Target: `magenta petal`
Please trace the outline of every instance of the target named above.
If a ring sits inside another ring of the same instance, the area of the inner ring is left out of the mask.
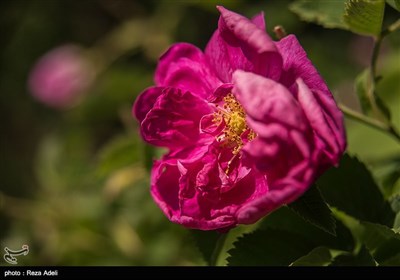
[[[263,29],[257,26],[263,25],[258,15],[254,18],[255,23],[244,17],[219,6],[218,8],[221,14],[218,30],[214,34],[208,44],[205,52],[211,65],[213,66],[220,79],[224,82],[230,82],[233,72],[238,69],[253,72],[276,80],[280,78],[282,63],[282,59],[272,39],[267,35]]]
[[[259,28],[265,31],[266,29],[264,16],[264,12],[260,12],[260,13],[256,15],[251,19],[252,23],[256,25]]]
[[[208,102],[217,103],[221,102],[226,95],[232,92],[233,84],[229,83],[225,83],[218,87],[214,92],[207,100]]]
[[[295,82],[297,78],[302,78],[306,85],[312,90],[318,90],[323,92],[331,96],[331,94],[328,88],[316,69],[308,58],[306,53],[294,35],[288,35],[279,41],[275,43],[281,54],[283,59],[283,70],[282,76],[280,81],[288,87],[291,87]]]
[[[221,194],[221,199],[219,209],[215,209],[213,213],[215,215],[218,213],[225,213],[230,211],[234,212],[238,223],[244,223],[239,220],[240,216],[240,211],[244,206],[261,197],[263,197],[269,193],[267,182],[265,175],[260,173],[253,169],[250,173],[237,183],[235,187],[228,191]]]
[[[283,181],[278,184],[276,184],[274,189],[270,190],[266,193],[250,201],[242,206],[237,213],[237,217],[238,223],[243,224],[251,224],[285,204],[288,204],[292,202],[304,193],[308,187],[310,182],[308,181],[305,182],[293,180],[287,182]]]
[[[286,172],[284,177],[269,184],[269,190],[268,192],[258,196],[254,199],[245,204],[239,210],[237,214],[238,223],[250,224],[255,222],[269,213],[283,205],[291,203],[298,198],[310,187],[313,180],[315,180],[315,167],[310,159],[306,159],[299,162]]]
[[[142,122],[146,116],[149,111],[153,108],[154,104],[157,99],[162,93],[163,87],[150,87],[143,91],[136,99],[134,104],[132,108],[132,115],[134,115],[139,122]]]
[[[236,188],[238,183],[244,178],[251,172],[252,168],[246,165],[242,157],[241,159],[237,159],[238,163],[237,162],[235,166],[231,167],[232,171],[227,174],[225,172],[226,168],[221,168],[223,167],[219,166],[219,176],[221,179],[222,184],[220,190],[221,193],[225,193],[231,190],[235,187]]]
[[[337,164],[341,155],[345,148],[346,144],[346,138],[343,123],[343,119],[341,111],[337,107],[332,97],[328,99],[324,93],[320,92],[320,94],[312,92],[303,81],[300,77],[296,82],[298,86],[298,100],[301,105],[306,116],[315,134],[316,140],[331,164]]]
[[[295,99],[293,95],[282,85],[274,81],[254,74],[237,70],[234,74],[233,79],[235,85],[233,92],[241,103],[246,112],[248,124],[258,136],[252,141],[248,143],[243,147],[243,151],[254,159],[255,164],[260,171],[266,172],[270,183],[285,177],[294,166],[304,159],[309,160],[313,157],[314,145],[312,135],[312,131],[299,103]]]
[[[170,219],[174,216],[179,215],[179,201],[178,197],[179,189],[178,182],[180,175],[178,169],[175,164],[165,161],[155,161],[152,169],[151,180],[152,183],[151,188],[151,194],[153,198],[157,204],[165,214]]]
[[[183,164],[190,164],[197,161],[202,160],[200,159],[204,157],[204,155],[208,150],[209,145],[214,141],[213,138],[207,137],[202,136],[204,137],[201,137],[196,141],[191,142],[191,145],[187,145],[182,148],[177,150],[171,151],[168,154],[164,155],[163,159],[168,160],[174,159],[177,160]]]
[[[186,146],[194,143],[199,137],[199,127],[202,116],[210,113],[210,109],[206,102],[199,97],[188,92],[183,92],[179,89],[165,88],[157,99],[152,109],[147,114],[141,124],[141,132],[144,139],[148,142],[154,145],[166,147],[173,149]]]
[[[305,130],[306,126],[306,121],[301,108],[296,100],[287,88],[273,80],[251,73],[238,70],[233,74],[233,81],[234,85],[233,92],[244,108],[249,118],[257,121],[282,123],[286,126],[292,127],[301,130]]]
[[[218,193],[218,188],[221,184],[221,181],[219,175],[218,164],[217,159],[213,154],[209,154],[204,157],[202,161],[203,165],[201,169],[198,173],[196,177],[196,188],[203,192],[214,192],[215,187]]]
[[[221,83],[210,68],[201,50],[191,44],[185,43],[178,43],[169,48],[169,49],[160,59],[156,70],[155,77],[156,85],[161,86],[175,87],[185,91],[189,91],[198,95],[206,99]]]
[[[221,133],[224,128],[224,124],[223,122],[217,123],[215,122],[215,118],[214,114],[211,114],[203,116],[200,122],[200,132],[211,135],[213,137],[215,137]]]
[[[211,153],[204,154],[203,159],[189,162],[178,162],[178,167],[181,174],[179,181],[179,201],[180,211],[179,215],[172,217],[171,221],[181,224],[191,228],[195,228],[205,230],[212,230],[236,225],[236,220],[234,216],[231,212],[220,213],[222,215],[212,215],[213,209],[217,206],[219,194],[218,187],[218,174],[215,173],[216,169],[216,160]],[[210,149],[203,150],[204,152]]]

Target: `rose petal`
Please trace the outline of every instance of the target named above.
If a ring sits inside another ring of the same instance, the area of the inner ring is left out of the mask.
[[[264,196],[268,193],[268,186],[267,181],[265,175],[253,169],[250,173],[237,183],[235,187],[228,191],[221,194],[221,198],[218,207],[215,207],[212,213],[212,216],[216,216],[224,213],[233,213],[237,220],[235,221],[238,223],[243,223],[238,220],[238,215],[241,208],[254,200]]]
[[[263,196],[261,196],[245,205],[238,211],[237,216],[238,223],[243,224],[251,224],[255,222],[269,213],[285,204],[289,203],[293,201],[297,198],[303,193],[302,189],[290,184],[291,185],[286,185],[281,189],[277,189],[269,192]]]
[[[286,126],[305,131],[307,123],[301,108],[296,100],[287,88],[272,80],[252,73],[237,70],[233,76],[233,81],[234,85],[233,92],[245,110],[245,111],[249,118],[266,123],[273,122],[281,123]]]
[[[219,122],[221,123],[216,123],[214,114],[210,114],[202,117],[202,118],[200,121],[200,131],[203,133],[209,134],[213,137],[215,137],[219,135],[223,130],[225,127],[225,125],[223,121]]]
[[[205,155],[205,156],[202,160],[202,167],[197,174],[195,184],[199,191],[205,193],[209,193],[216,192],[216,196],[218,196],[219,188],[217,187],[221,186],[221,180],[219,176],[218,163],[218,159],[214,153],[210,152]],[[219,197],[214,197],[217,199]]]
[[[162,87],[151,87],[146,89],[136,98],[136,99],[134,104],[132,108],[132,113],[140,123],[144,120],[147,114],[153,107],[155,102],[160,95],[161,95],[164,88]]]
[[[341,155],[344,150],[346,141],[343,125],[342,115],[340,111],[337,107],[333,99],[325,99],[326,104],[323,106],[319,103],[318,94],[313,93],[300,77],[296,82],[298,86],[298,100],[310,124],[314,131],[316,139],[327,158],[330,164],[337,164]],[[331,111],[324,111],[326,105]],[[319,96],[323,96],[325,94],[321,92]],[[329,115],[331,112],[333,116]]]
[[[141,132],[144,139],[148,142],[154,145],[175,149],[181,147],[189,146],[195,142],[199,137],[199,123],[203,115],[210,113],[210,109],[205,101],[199,97],[188,92],[183,92],[179,89],[165,88],[157,99],[153,108],[147,114],[141,125]]]
[[[168,160],[172,159],[177,160],[182,163],[187,164],[195,162],[201,159],[208,150],[209,147],[215,139],[206,135],[201,135],[197,141],[193,141],[190,145],[185,146],[180,149],[172,150],[168,154],[164,155],[163,159]]]
[[[210,145],[205,154],[202,159],[193,162],[179,163],[179,168],[181,175],[179,182],[179,197],[180,213],[170,220],[186,226],[206,230],[211,230],[235,225],[235,217],[229,213],[225,213],[214,217],[211,216],[212,211],[219,202],[219,192],[218,188],[221,182],[218,177],[216,165],[216,158],[213,153],[214,148]]]
[[[283,205],[291,203],[303,194],[310,186],[315,177],[314,167],[312,163],[306,160],[301,162],[290,170],[283,179],[275,181],[273,184],[270,184],[269,191],[264,194],[259,196],[245,204],[238,210],[237,217],[238,223],[245,224],[251,224]]]
[[[221,179],[222,184],[220,188],[220,192],[223,193],[227,192],[237,186],[237,184],[251,172],[252,168],[247,160],[247,158],[243,158],[243,156],[239,157],[235,156],[233,159],[231,149],[228,153],[230,158],[224,160],[226,162],[220,162],[219,169],[219,176]],[[227,175],[226,170],[228,170],[228,162],[231,161],[231,163],[229,166],[229,172]],[[228,149],[223,149],[226,150]]]
[[[178,197],[179,189],[178,182],[180,175],[176,164],[171,163],[174,161],[155,161],[152,169],[151,180],[152,183],[151,188],[151,194],[156,203],[161,209],[167,217],[171,219],[174,215],[175,216],[179,214],[179,201]]]
[[[194,188],[195,184],[190,184],[190,181],[185,182],[186,179],[190,180],[190,174],[196,169],[188,169],[175,160],[165,160],[163,157],[163,160],[155,161],[152,171],[151,180],[151,194],[156,203],[164,213],[172,222],[183,225],[190,228],[194,228],[204,230],[212,230],[234,226],[236,221],[235,216],[228,214],[222,214],[215,217],[210,216],[210,211],[207,207],[207,201],[203,201],[200,195],[193,190],[189,195],[189,189]],[[184,196],[182,193],[182,187],[186,190]],[[186,164],[196,164],[194,161]]]
[[[214,33],[206,48],[205,52],[209,62],[214,68],[220,79],[224,82],[230,82],[233,72],[238,69],[252,72],[277,80],[280,76],[282,64],[282,59],[272,39],[267,35],[263,29],[258,27],[262,24],[259,15],[254,19],[255,23],[244,17],[228,10],[220,6],[217,7],[221,14],[218,30]]]
[[[296,79],[300,77],[311,90],[319,90],[331,96],[331,94],[326,84],[321,77],[318,72],[315,68],[312,63],[308,58],[306,53],[294,35],[289,35],[276,42],[275,41],[276,46],[281,54],[283,59],[283,72],[281,77],[280,82],[285,85],[289,88],[295,83]]]
[[[265,31],[266,29],[264,16],[264,12],[260,12],[251,19],[252,23],[256,25],[259,28]]]
[[[342,152],[344,152],[346,148],[347,144],[346,139],[346,133],[344,123],[343,114],[338,108],[332,95],[326,95],[321,93],[316,92],[315,97],[324,112],[326,112],[326,118],[329,125],[335,133],[336,138],[339,146]]]
[[[282,85],[272,80],[250,73],[238,70],[234,73],[233,80],[235,85],[233,92],[245,110],[249,127],[258,135],[254,140],[248,143],[243,147],[243,151],[252,157],[258,169],[267,173],[269,182],[273,182],[285,176],[297,162],[311,158],[314,147],[311,129],[299,103],[295,99],[293,95]]]
[[[208,102],[217,103],[215,104],[220,103],[227,94],[231,93],[233,86],[233,84],[229,83],[225,83],[218,87],[214,92],[207,100]]]
[[[179,88],[184,91],[189,91],[206,99],[221,83],[212,71],[209,66],[202,51],[193,45],[186,43],[178,43],[169,48],[166,53],[161,56],[156,70],[155,77],[156,84],[159,86],[166,86]]]

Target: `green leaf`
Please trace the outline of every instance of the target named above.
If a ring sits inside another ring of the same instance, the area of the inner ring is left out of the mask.
[[[384,13],[385,4],[384,0],[347,0],[345,6],[345,12],[343,17],[344,21],[352,32],[364,35],[378,36],[381,32]]]
[[[395,194],[390,200],[390,204],[393,211],[396,213],[400,212],[400,194]]]
[[[371,101],[368,97],[368,92],[372,86],[371,81],[371,77],[370,70],[366,69],[358,75],[355,81],[355,89],[361,106],[362,112],[368,115],[371,113],[372,109]],[[390,111],[388,107],[385,103],[376,93],[374,97],[376,105],[380,110],[387,120],[391,120],[391,115]]]
[[[310,223],[327,232],[333,235],[336,235],[335,229],[336,227],[336,223],[331,211],[326,203],[319,190],[316,186],[312,186],[299,199],[287,206],[295,212],[305,220]]]
[[[195,241],[196,245],[201,253],[205,261],[209,264],[212,257],[213,252],[219,238],[220,234],[216,231],[207,231],[195,230],[191,230],[192,235]]]
[[[362,241],[371,253],[375,259],[379,263],[383,263],[397,255],[400,251],[400,234],[387,227],[383,225],[366,222],[360,222],[364,229],[361,237]]]
[[[384,265],[387,263],[391,265],[396,260],[400,250],[400,233],[395,231],[384,225],[367,222],[361,222],[346,214],[333,208],[335,216],[345,223],[347,227],[351,230],[358,242],[366,247],[375,260],[380,265]]]
[[[374,174],[375,178],[379,178],[380,186],[381,186],[381,190],[386,198],[389,198],[396,195],[396,194],[400,194],[400,155],[394,155],[394,157],[390,159],[386,159],[384,163],[375,165]]]
[[[385,188],[389,194],[389,195],[400,194],[400,170],[397,170],[387,176],[384,181],[386,188]]]
[[[259,226],[259,229],[274,229],[288,231],[300,235],[314,244],[314,247],[323,246],[344,251],[354,250],[354,241],[350,231],[338,220],[336,222],[336,237],[307,222],[293,211],[292,211],[287,207],[282,207],[270,214],[262,220]]]
[[[389,226],[393,225],[394,213],[391,209],[389,204],[385,201],[383,196],[369,171],[363,163],[359,161],[356,157],[352,157],[345,153],[341,160],[338,168],[331,168],[320,177],[317,184],[328,204],[360,220],[383,224]]]
[[[378,57],[380,61],[382,59],[381,68],[379,71],[383,78],[376,84],[376,89],[377,95],[383,99],[390,110],[392,117],[392,125],[399,130],[400,126],[400,85],[399,81],[400,73],[400,52],[398,46],[393,52],[389,52],[387,57],[383,56]],[[393,138],[381,133],[380,137],[376,131],[365,126],[362,130],[354,131],[356,127],[348,128],[350,138],[351,137],[351,133],[359,139],[358,143],[354,143],[354,146],[360,146],[361,149],[356,148],[352,149],[361,155],[372,159],[397,157],[400,160],[400,155],[399,142]],[[389,36],[387,39],[391,40],[392,37],[398,44],[400,37],[393,34],[393,36]],[[371,143],[379,143],[379,145],[374,145],[373,149],[371,149]],[[399,30],[395,33],[399,34]],[[368,129],[371,132],[367,132]],[[361,151],[362,148],[365,151]]]
[[[370,76],[370,71],[367,69],[360,74],[356,77],[355,82],[355,88],[361,107],[363,113],[368,114],[371,112],[372,107],[369,99],[367,93],[371,85]]]
[[[328,248],[324,247],[318,247],[314,249],[311,252],[304,256],[298,259],[290,265],[293,266],[326,266],[330,264],[332,260],[332,256]]]
[[[398,215],[396,215],[393,227],[394,230],[399,231],[400,231],[400,212],[398,213],[396,214]]]
[[[400,0],[386,0],[386,1],[389,5],[395,9],[400,12]]]
[[[338,28],[347,29],[347,27],[343,20],[343,16],[345,9],[344,1],[332,1],[316,0],[312,1],[306,0],[301,0],[293,2],[289,7],[290,10],[295,13],[303,20],[309,22],[313,22],[323,26],[327,28]]]
[[[228,265],[231,266],[263,266],[268,265],[283,266],[287,266],[313,249],[313,244],[301,236],[290,232],[272,229],[268,229],[264,230],[258,230],[252,233],[243,235],[234,244],[234,249],[229,250]]]
[[[376,266],[376,264],[373,258],[368,251],[364,246],[362,246],[358,254],[354,255],[350,253],[346,253],[338,255],[333,261],[331,265],[332,266]]]

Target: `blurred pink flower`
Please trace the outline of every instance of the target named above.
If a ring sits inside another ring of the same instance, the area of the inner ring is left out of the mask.
[[[221,15],[217,29],[203,52],[191,44],[179,43],[172,46],[160,59],[155,75],[156,86],[146,89],[137,99],[132,110],[139,122],[142,136],[147,142],[157,146],[169,148],[169,152],[154,163],[151,178],[151,194],[158,205],[171,221],[185,226],[204,230],[227,229],[240,224],[251,224],[282,205],[290,203],[303,194],[320,174],[333,165],[337,164],[346,146],[345,133],[342,116],[328,88],[308,58],[295,36],[290,35],[275,43],[266,33],[263,13],[258,14],[251,20],[218,6]]]
[[[58,108],[67,108],[75,104],[84,92],[90,85],[94,77],[93,70],[89,62],[83,55],[80,47],[73,45],[65,45],[52,50],[39,59],[30,74],[28,83],[31,92],[37,100],[51,107]]]

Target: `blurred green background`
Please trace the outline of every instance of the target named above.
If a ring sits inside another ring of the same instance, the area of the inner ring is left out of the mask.
[[[160,151],[153,151],[142,142],[138,134],[138,125],[131,115],[131,107],[137,95],[153,83],[152,77],[158,58],[171,43],[181,41],[193,43],[203,49],[216,28],[219,16],[215,6],[219,4],[249,17],[261,11],[265,12],[267,30],[274,39],[272,30],[275,25],[283,25],[287,32],[295,34],[339,101],[354,109],[360,109],[353,88],[353,80],[368,64],[371,54],[372,40],[346,31],[330,29],[302,22],[288,7],[291,1],[210,1],[89,0],[81,1],[57,0],[2,0],[0,4],[0,101],[1,126],[0,147],[0,232],[1,248],[20,249],[23,244],[29,244],[30,254],[18,258],[19,264],[28,265],[204,265],[200,253],[196,247],[189,230],[169,222],[150,198],[148,168],[153,153],[159,157]],[[111,57],[80,104],[71,109],[59,111],[46,107],[31,96],[26,82],[30,71],[38,58],[53,48],[71,42],[93,49],[115,44]],[[346,120],[349,151],[370,165],[379,183],[399,168],[399,162],[400,154],[399,146],[391,137],[357,122]],[[378,86],[378,92],[390,107],[394,124],[400,129],[400,36],[392,35],[385,39],[377,70],[383,77]],[[386,7],[385,22],[393,22],[399,16],[394,9]],[[247,227],[238,227],[237,234],[250,229]],[[120,34],[114,38],[109,34]]]

